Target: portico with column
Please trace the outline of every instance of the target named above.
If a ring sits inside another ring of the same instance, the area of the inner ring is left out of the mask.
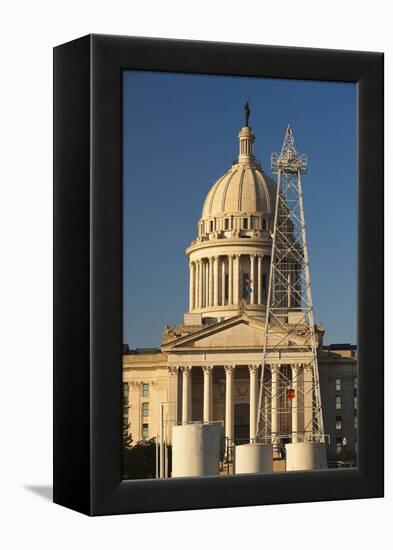
[[[181,396],[181,422],[186,423],[194,421],[210,422],[223,420],[225,437],[232,443],[235,438],[235,406],[238,401],[235,391],[236,386],[247,384],[248,388],[248,395],[241,394],[241,402],[247,401],[249,405],[249,437],[250,443],[256,439],[258,390],[258,369],[259,365],[255,364],[230,364],[222,366],[218,365],[200,365],[176,367],[171,367],[171,371],[182,373]],[[202,371],[202,414],[195,415],[192,404],[197,392],[193,384],[192,371],[194,375],[194,385],[198,385],[198,381],[195,377],[198,370]],[[223,395],[214,403],[213,373],[218,371],[222,374],[219,382],[224,384]],[[235,382],[235,368],[244,374]],[[220,406],[220,399],[224,406]],[[214,414],[214,406],[216,410]]]

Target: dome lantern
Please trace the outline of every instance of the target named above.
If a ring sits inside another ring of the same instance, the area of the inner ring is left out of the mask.
[[[251,164],[255,162],[254,149],[254,145],[255,135],[252,130],[250,126],[246,126],[241,129],[238,135],[239,141],[239,164]]]
[[[238,135],[239,141],[239,164],[250,164],[255,161],[254,150],[254,144],[255,136],[249,124],[250,111],[249,102],[247,101],[244,106],[244,125]]]

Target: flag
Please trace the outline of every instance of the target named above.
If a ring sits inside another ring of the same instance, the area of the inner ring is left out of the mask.
[[[286,400],[289,401],[293,400],[295,397],[295,390],[292,388],[286,390]]]

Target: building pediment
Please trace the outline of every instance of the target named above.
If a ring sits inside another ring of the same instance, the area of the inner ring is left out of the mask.
[[[221,349],[225,350],[248,349],[256,349],[260,350],[263,348],[265,333],[265,323],[258,319],[250,317],[244,313],[230,319],[208,326],[204,327],[199,331],[172,341],[162,346],[162,351],[168,352],[194,349],[195,350],[213,350]],[[289,337],[283,339],[283,335],[277,333],[277,337],[269,336],[270,343],[274,346],[274,340],[284,348],[295,348],[304,344],[301,335],[294,334]]]
[[[194,348],[226,348],[260,348],[263,346],[264,336],[264,327],[248,323],[246,320],[242,319],[237,323],[228,327],[222,327],[222,329],[210,334],[209,334],[194,340]]]

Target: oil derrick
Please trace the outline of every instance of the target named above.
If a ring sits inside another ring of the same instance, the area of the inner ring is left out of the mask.
[[[272,170],[277,176],[277,187],[266,315],[265,332],[258,406],[257,440],[273,445],[274,457],[286,453],[287,469],[309,469],[326,467],[325,439],[319,381],[317,350],[318,344],[315,332],[309,268],[309,262],[302,193],[301,176],[307,173],[307,156],[297,152],[291,126],[287,127],[281,152],[272,154]]]

